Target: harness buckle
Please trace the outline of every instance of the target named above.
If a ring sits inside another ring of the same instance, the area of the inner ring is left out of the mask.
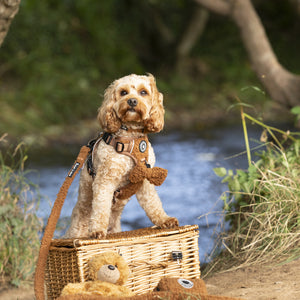
[[[106,131],[103,135],[102,139],[103,139],[106,144],[110,144],[111,141],[113,137],[112,134],[111,134],[107,132]]]
[[[123,152],[124,151],[124,147],[125,147],[124,143],[120,142],[117,142],[115,148],[115,150],[119,153]]]

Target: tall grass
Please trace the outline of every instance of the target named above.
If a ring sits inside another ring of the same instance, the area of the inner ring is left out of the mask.
[[[300,216],[299,212],[300,206],[300,141],[298,133],[285,132],[267,125],[242,112],[243,125],[245,130],[245,118],[262,126],[264,130],[261,138],[264,148],[256,153],[256,162],[252,161],[247,136],[245,141],[249,162],[248,170],[227,170],[223,168],[215,169],[216,174],[223,177],[223,181],[228,184],[228,191],[223,194],[225,220],[230,222],[231,228],[229,232],[224,232],[218,237],[216,249],[212,255],[215,255],[220,248],[225,249],[226,256],[235,264],[241,266],[265,262],[278,261],[286,259],[290,260],[300,257]],[[266,138],[266,131],[272,139],[271,143]]]
[[[39,247],[39,233],[42,227],[41,221],[37,218],[36,213],[38,206],[38,192],[37,187],[32,185],[26,177],[26,172],[24,168],[24,164],[27,158],[23,151],[23,147],[21,143],[14,149],[5,152],[1,149],[0,156],[0,281],[5,281],[17,286],[26,281],[30,280],[34,270]],[[5,136],[0,137],[0,147],[5,143]]]

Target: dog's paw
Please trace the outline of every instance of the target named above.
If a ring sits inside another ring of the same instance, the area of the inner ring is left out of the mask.
[[[172,228],[177,227],[179,226],[179,222],[178,222],[177,218],[173,217],[169,217],[164,223],[159,226],[162,228]]]
[[[106,237],[106,232],[102,231],[93,231],[91,232],[90,232],[89,236],[91,237],[89,238],[98,239],[102,239]]]

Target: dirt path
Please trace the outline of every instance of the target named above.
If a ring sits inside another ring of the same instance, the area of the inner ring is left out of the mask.
[[[300,300],[300,259],[280,266],[263,266],[249,267],[233,271],[223,273],[215,274],[212,277],[205,279],[208,291],[211,294],[227,296],[238,297],[248,300],[276,300]]]
[[[272,267],[268,266],[249,267],[230,272],[220,273],[204,279],[206,283],[209,294],[238,297],[248,300],[300,300],[300,258],[299,260],[291,262],[287,264]],[[0,286],[0,300],[30,300],[34,299],[33,288],[27,288],[13,289],[6,287]]]

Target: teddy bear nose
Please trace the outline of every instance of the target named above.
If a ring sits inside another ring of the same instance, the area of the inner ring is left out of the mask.
[[[127,100],[128,105],[132,107],[134,107],[138,104],[138,100],[134,98],[131,98]]]
[[[111,265],[108,265],[108,268],[111,270],[115,270],[115,266]]]

